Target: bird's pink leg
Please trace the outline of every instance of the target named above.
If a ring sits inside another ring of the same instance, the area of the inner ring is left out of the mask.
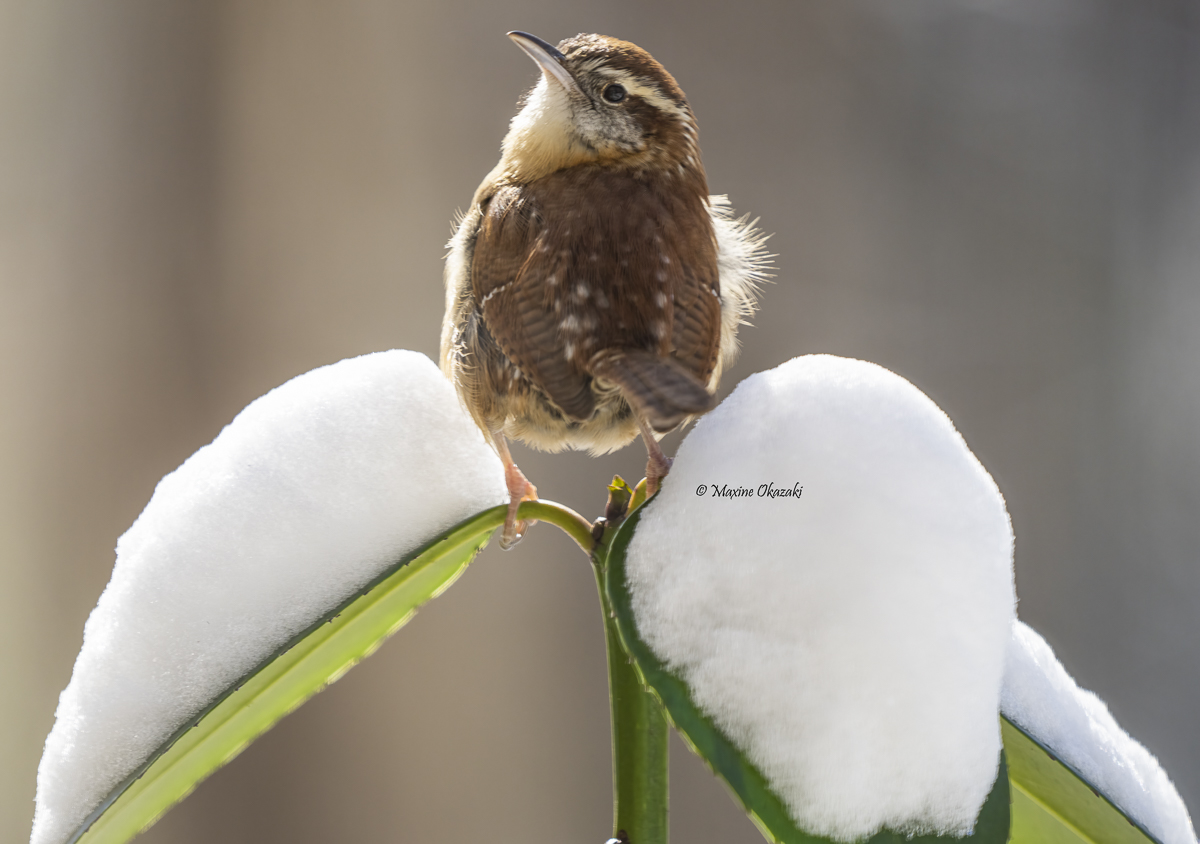
[[[658,491],[662,481],[668,474],[673,462],[671,458],[666,457],[653,434],[652,430],[640,414],[636,414],[644,443],[648,452],[648,460],[646,468],[647,487],[646,491],[647,497],[652,496]]]
[[[504,466],[506,484],[510,497],[508,512],[500,540],[500,547],[504,550],[509,550],[521,540],[528,527],[537,522],[517,520],[517,512],[521,501],[536,501],[538,497],[537,490],[527,479],[513,461],[503,433],[499,431],[492,431],[492,438]]]

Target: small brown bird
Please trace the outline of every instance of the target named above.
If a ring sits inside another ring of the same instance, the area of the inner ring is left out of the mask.
[[[652,495],[671,466],[656,439],[711,407],[719,375],[737,354],[736,328],[754,309],[756,284],[765,269],[762,239],[744,219],[735,221],[724,197],[710,197],[697,139],[697,125],[684,93],[671,75],[645,51],[631,43],[604,36],[580,34],[555,46],[518,30],[508,36],[540,66],[543,75],[525,97],[503,143],[500,162],[484,180],[452,237],[446,269],[447,307],[441,338],[441,366],[503,461],[511,500],[501,545],[511,548],[527,527],[515,519],[518,505],[538,494],[511,459],[506,436],[550,452],[570,447],[602,453],[621,447],[641,433],[648,449],[647,484]]]

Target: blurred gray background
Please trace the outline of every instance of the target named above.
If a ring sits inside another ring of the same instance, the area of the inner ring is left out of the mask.
[[[394,346],[435,354],[442,309],[441,260],[451,218],[492,165],[518,97],[537,70],[503,35],[520,27],[552,41],[587,30],[642,44],[676,75],[697,112],[710,185],[773,232],[778,274],[724,388],[798,354],[825,352],[873,360],[909,378],[945,408],[1004,491],[1015,524],[1020,615],[1045,635],[1080,682],[1106,699],[1120,722],[1158,756],[1195,812],[1200,808],[1200,136],[1200,4],[1162,0],[1020,0],[653,3],[608,0],[256,2],[0,0],[0,662],[0,841],[28,837],[37,762],[90,611],[109,576],[115,541],[146,503],[156,483],[258,395],[311,367]],[[371,659],[291,716],[164,818],[144,842],[603,842],[611,821],[604,642],[590,570],[565,537],[544,525],[509,555],[489,548],[462,580]],[[673,835],[678,842],[761,841],[701,765],[677,744],[673,758]],[[516,455],[544,495],[596,516],[613,472],[640,478],[645,453],[636,445],[612,457]]]

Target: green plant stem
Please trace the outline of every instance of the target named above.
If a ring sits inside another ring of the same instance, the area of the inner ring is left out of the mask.
[[[595,544],[592,534],[592,524],[575,511],[558,503],[539,499],[535,501],[527,501],[520,504],[518,511],[518,519],[530,519],[552,523],[564,530],[581,548],[588,556],[592,554]],[[496,511],[502,515],[506,510],[502,504]],[[501,516],[500,524],[505,520]]]
[[[608,524],[599,544],[593,537],[593,526],[576,512],[553,502],[539,501],[521,503],[517,517],[549,522],[563,529],[592,559],[605,627],[608,660],[613,753],[614,795],[614,837],[630,844],[668,844],[668,726],[662,707],[645,687],[622,643],[604,584],[604,572],[610,543],[618,524]],[[640,505],[645,499],[645,481],[638,486],[631,505]]]
[[[614,837],[631,844],[666,844],[668,837],[668,725],[661,706],[645,687],[621,641],[615,617],[609,602],[604,584],[604,569],[607,563],[607,555],[615,526],[610,526],[592,554],[606,634],[612,726],[614,788]]]

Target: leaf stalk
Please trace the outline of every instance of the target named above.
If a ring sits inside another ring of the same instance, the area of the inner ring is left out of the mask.
[[[605,585],[605,573],[610,545],[621,520],[609,518],[600,540],[591,552],[605,628],[608,663],[613,753],[614,799],[614,820],[613,837],[623,844],[666,844],[668,837],[668,724],[661,705],[645,687],[621,639]]]

